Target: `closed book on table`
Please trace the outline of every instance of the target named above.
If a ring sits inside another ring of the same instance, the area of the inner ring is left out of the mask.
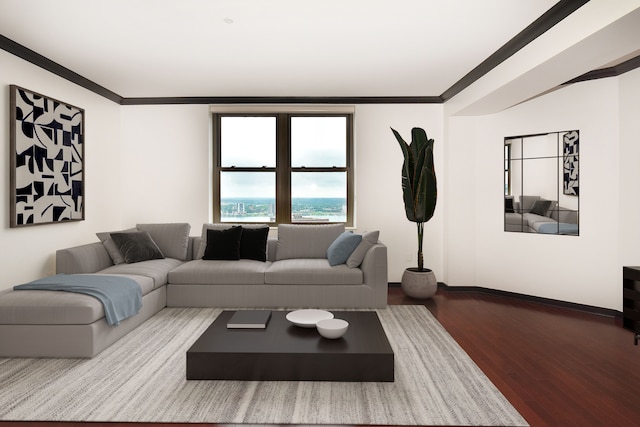
[[[239,310],[234,313],[227,323],[227,329],[265,329],[271,316],[271,311],[267,310]]]

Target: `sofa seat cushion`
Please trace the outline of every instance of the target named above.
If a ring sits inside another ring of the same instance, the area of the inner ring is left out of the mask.
[[[516,213],[505,213],[505,223],[508,224],[513,224],[518,225],[522,224],[523,220],[522,214]],[[526,226],[526,221],[525,224]]]
[[[558,222],[551,218],[544,216],[531,213],[526,213],[522,215],[525,220],[530,227],[535,228],[537,224],[550,223],[554,223]]]
[[[363,275],[361,270],[357,268],[350,268],[345,264],[330,266],[328,259],[287,259],[274,262],[267,270],[265,274],[265,284],[308,285],[354,285],[363,283]]]
[[[91,296],[77,293],[58,291],[23,290],[19,291],[11,290],[0,294],[0,324],[38,325],[43,324],[51,325],[82,324],[91,324],[105,316],[102,303],[96,298]],[[135,280],[141,287],[143,296],[155,289],[153,279],[148,277],[132,275],[124,276]]]
[[[246,259],[236,260],[203,260],[199,259],[188,262],[172,270],[169,274],[169,283],[174,284],[244,284],[248,285],[255,284],[264,284],[264,273],[272,263]]]
[[[168,277],[168,272],[184,263],[183,261],[171,258],[164,258],[138,262],[139,263],[125,264],[120,264],[111,266],[98,272],[100,274],[113,274],[136,275],[148,277],[153,279],[155,288],[165,285],[167,282]]]

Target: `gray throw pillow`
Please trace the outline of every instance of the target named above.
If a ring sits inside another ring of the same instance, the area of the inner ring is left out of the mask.
[[[349,257],[346,263],[348,267],[353,268],[359,267],[362,263],[366,254],[372,246],[378,242],[379,236],[379,231],[372,231],[363,233],[362,240],[358,246]]]
[[[552,202],[548,200],[540,199],[536,201],[535,202],[530,211],[530,213],[543,216],[547,216],[547,212],[548,212]]]
[[[362,236],[348,231],[346,231],[335,239],[331,244],[327,250],[327,258],[331,266],[333,266],[346,263],[347,260],[360,243],[362,240]]]
[[[125,263],[125,261],[117,246],[111,237],[111,233],[121,233],[134,232],[138,230],[135,228],[128,229],[115,232],[99,232],[95,234],[103,244],[114,264],[116,265]]]
[[[128,233],[111,233],[111,237],[118,248],[124,259],[125,263],[129,264],[148,260],[165,258],[164,256],[147,231],[138,231]]]

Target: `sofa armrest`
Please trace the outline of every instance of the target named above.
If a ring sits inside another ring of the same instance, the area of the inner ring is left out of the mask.
[[[372,246],[366,254],[360,267],[363,273],[363,283],[375,289],[383,289],[385,291],[380,294],[384,296],[385,305],[387,296],[388,288],[387,254],[387,247],[379,241]]]
[[[59,250],[56,251],[56,273],[61,274],[81,274],[94,273],[113,265],[112,260],[102,242],[94,242],[96,243],[87,244]]]

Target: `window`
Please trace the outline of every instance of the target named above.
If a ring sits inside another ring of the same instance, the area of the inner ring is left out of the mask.
[[[214,159],[213,222],[294,223],[343,223],[353,226],[352,114],[252,113],[214,113],[213,117]]]

